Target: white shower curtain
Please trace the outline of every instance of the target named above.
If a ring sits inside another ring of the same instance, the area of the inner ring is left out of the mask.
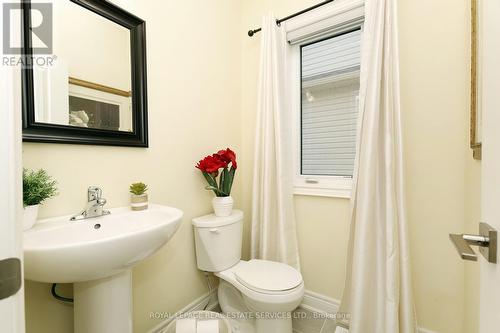
[[[299,260],[292,191],[293,187],[292,160],[291,116],[287,94],[287,73],[286,56],[289,47],[283,27],[277,27],[274,15],[270,14],[263,18],[261,37],[261,54],[258,93],[258,103],[254,161],[252,211],[251,258],[256,258],[282,262],[299,269]]]
[[[417,329],[412,293],[407,226],[405,218],[400,105],[398,45],[396,0],[366,0],[365,24],[363,33],[360,98],[360,120],[352,202],[352,216],[346,282],[340,312],[350,314],[349,325],[349,333],[416,333]]]

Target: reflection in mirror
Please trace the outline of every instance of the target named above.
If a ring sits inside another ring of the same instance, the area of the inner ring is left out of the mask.
[[[131,59],[130,30],[70,1],[58,1],[53,3],[54,27],[54,49],[55,59],[51,66],[33,68],[35,115],[35,122],[117,131],[133,132],[132,117]]]

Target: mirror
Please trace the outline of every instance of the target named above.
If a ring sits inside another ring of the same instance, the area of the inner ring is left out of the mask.
[[[49,16],[52,27],[51,46],[52,56],[44,61],[37,61],[39,57],[48,57],[36,52],[40,37],[32,28],[40,25],[40,11],[36,11],[28,1],[24,3],[23,43],[27,61],[23,69],[24,117],[24,126],[23,137],[25,141],[137,146],[147,147],[146,86],[145,43],[145,22],[104,0],[63,0],[52,3],[49,14],[41,11],[43,21]]]
[[[35,113],[35,122],[46,123],[91,128],[132,132],[131,85],[131,71],[129,30],[70,1],[59,1],[53,3],[53,51],[56,57],[50,65],[33,66]]]

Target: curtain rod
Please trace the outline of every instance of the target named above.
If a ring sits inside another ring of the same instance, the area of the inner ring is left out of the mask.
[[[285,17],[281,19],[276,19],[276,23],[278,26],[283,22],[310,11],[329,3],[330,3],[336,0],[327,0],[310,7]],[[261,31],[263,29],[261,28],[256,28],[258,29],[249,30],[248,32],[248,36],[251,37],[256,33]]]

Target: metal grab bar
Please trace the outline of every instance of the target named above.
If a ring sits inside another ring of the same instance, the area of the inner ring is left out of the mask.
[[[463,260],[477,261],[477,256],[471,247],[471,245],[478,246],[481,254],[491,263],[496,263],[497,257],[497,231],[487,224],[485,223],[480,223],[479,231],[479,235],[461,234],[450,234],[449,236]]]

